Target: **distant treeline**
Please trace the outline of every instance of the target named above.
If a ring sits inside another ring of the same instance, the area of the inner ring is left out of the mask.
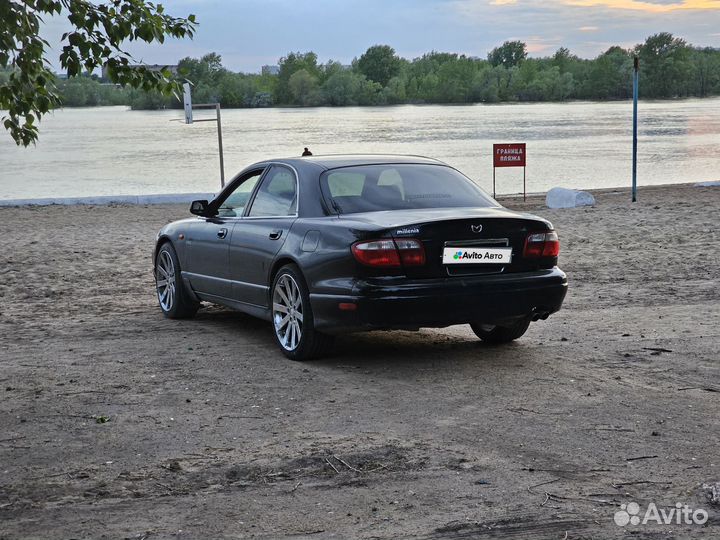
[[[528,58],[526,43],[518,41],[507,42],[492,50],[485,59],[450,53],[431,52],[411,61],[398,57],[392,47],[385,45],[372,46],[348,67],[334,61],[319,65],[315,52],[291,53],[279,60],[279,73],[274,75],[234,73],[224,68],[220,56],[212,52],[199,59],[185,58],[178,63],[178,77],[192,81],[194,102],[220,102],[223,107],[320,106],[372,105],[413,103],[490,103],[514,101],[558,101],[576,99],[598,100],[625,99],[632,95],[633,56],[638,56],[640,64],[640,96],[646,98],[703,97],[720,94],[720,49],[695,47],[669,33],[658,33],[631,49],[612,47],[594,59],[581,59],[565,48],[559,48],[552,57]],[[57,81],[66,106],[126,104],[136,109],[150,109],[182,107],[175,98],[134,90],[124,90],[89,77]]]

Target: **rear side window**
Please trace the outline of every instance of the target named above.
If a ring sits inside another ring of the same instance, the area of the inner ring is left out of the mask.
[[[296,214],[297,202],[297,184],[294,173],[285,167],[273,166],[264,178],[252,204],[248,216],[253,217],[271,217],[288,216]]]
[[[498,204],[470,180],[452,168],[439,165],[411,164],[387,164],[385,165],[369,165],[343,168],[327,171],[321,177],[321,188],[328,207],[340,214],[390,210],[434,208],[465,207],[494,207]]]

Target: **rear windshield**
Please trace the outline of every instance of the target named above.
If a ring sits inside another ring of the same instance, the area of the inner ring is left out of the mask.
[[[364,212],[409,209],[464,207],[493,207],[499,205],[469,179],[450,167],[439,165],[413,164],[382,164],[339,168],[325,172],[321,177],[321,188],[329,209],[339,214],[348,214]]]

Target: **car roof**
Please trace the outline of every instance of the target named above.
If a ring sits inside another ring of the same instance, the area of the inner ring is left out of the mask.
[[[285,163],[290,165],[302,167],[311,163],[326,170],[330,169],[363,165],[386,164],[420,164],[447,165],[436,159],[421,156],[405,155],[373,154],[332,154],[330,155],[318,155],[303,157],[296,157],[267,160],[268,162]]]

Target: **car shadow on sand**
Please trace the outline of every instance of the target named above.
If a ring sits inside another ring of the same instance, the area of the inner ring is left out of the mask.
[[[345,366],[350,363],[366,367],[403,366],[413,367],[446,364],[481,363],[490,367],[518,365],[533,354],[532,346],[522,340],[501,346],[485,344],[473,335],[471,331],[463,332],[463,325],[444,329],[423,329],[419,331],[378,331],[354,333],[338,336],[332,350],[323,357],[296,365],[332,367]],[[238,340],[245,340],[249,343],[266,346],[269,353],[279,361],[292,362],[285,358],[275,342],[269,322],[239,312],[220,307],[210,306],[199,310],[194,322],[216,333],[232,338],[236,345]]]
[[[332,354],[315,362],[322,363],[335,364],[339,361],[359,363],[365,366],[407,365],[412,366],[447,364],[481,363],[490,366],[522,358],[527,347],[520,342],[498,346],[486,344],[474,336],[466,336],[448,332],[443,329],[425,329],[418,331],[377,331],[340,336],[337,340]]]

